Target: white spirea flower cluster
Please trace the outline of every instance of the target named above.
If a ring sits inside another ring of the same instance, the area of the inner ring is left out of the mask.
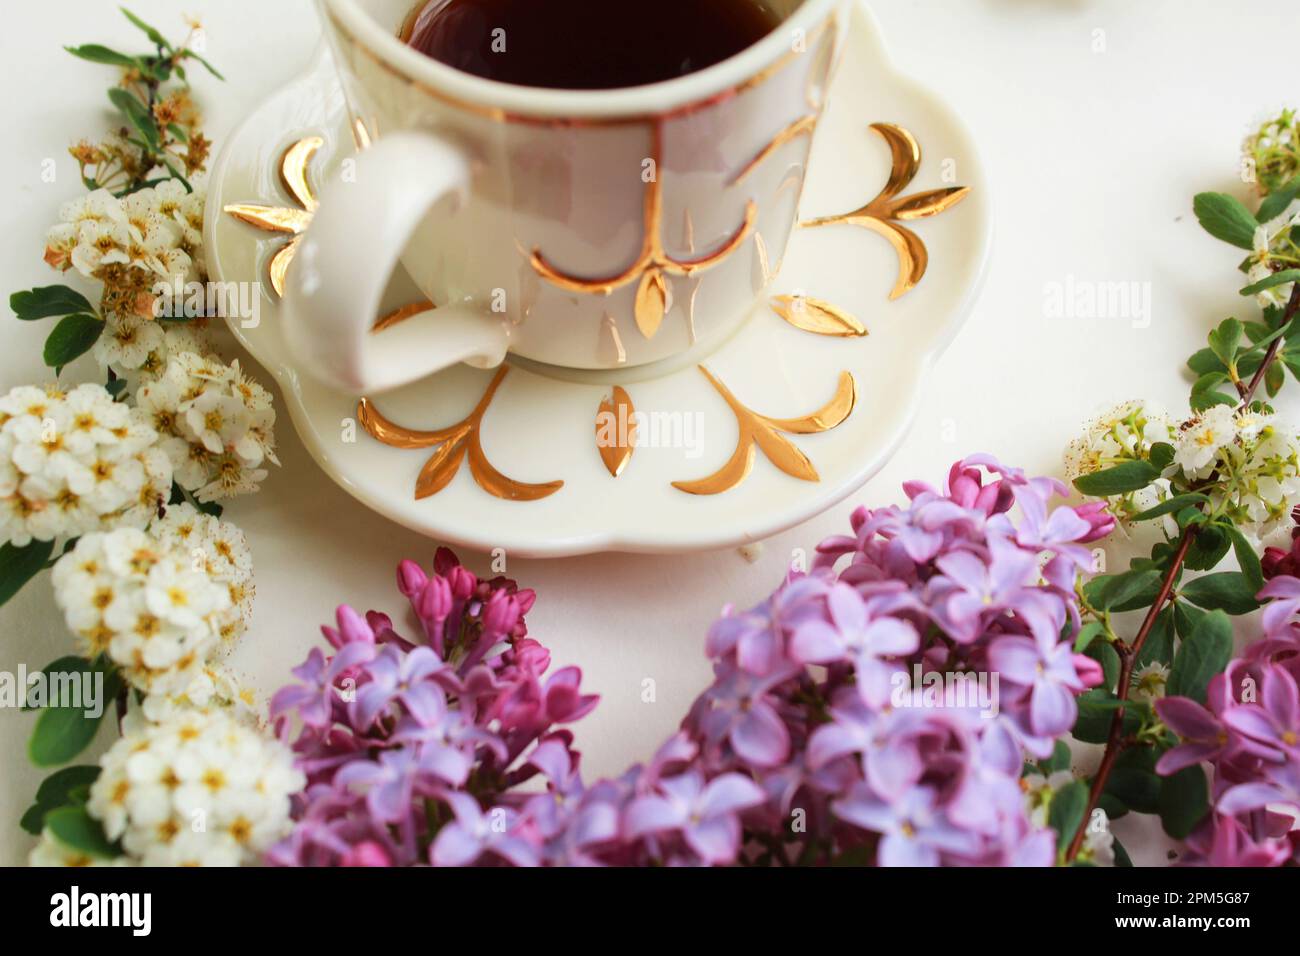
[[[66,867],[70,868],[117,867],[132,866],[133,862],[129,857],[121,856],[110,859],[95,857],[64,845],[47,829],[42,831],[39,841],[29,854],[28,865],[34,867]]]
[[[93,355],[99,364],[123,375],[136,373],[142,382],[155,379],[165,370],[172,359],[186,352],[209,356],[215,353],[205,328],[197,327],[194,322],[162,322],[135,316],[108,316],[103,332],[93,348]]]
[[[159,437],[142,412],[115,401],[103,386],[85,383],[67,392],[52,388],[17,386],[0,400],[0,539],[22,547],[34,539],[51,540],[119,526],[144,527],[171,492],[173,473],[171,460],[157,444]]]
[[[1110,468],[1127,461],[1145,459],[1156,442],[1172,443],[1175,438],[1175,429],[1167,416],[1139,401],[1129,401],[1118,405],[1097,416],[1085,426],[1084,434],[1068,447],[1064,456],[1067,479],[1072,481],[1080,476]],[[1164,494],[1164,481],[1153,486],[1107,500],[1108,509],[1123,526],[1130,527],[1129,519],[1157,503]]]
[[[290,797],[306,784],[302,774],[293,765],[293,754],[280,742],[262,735],[223,712],[186,710],[164,721],[143,725],[116,742],[101,760],[102,772],[91,789],[88,811],[102,822],[108,839],[121,841],[126,852],[146,866],[233,866],[253,862],[290,829]]]
[[[224,713],[242,725],[256,730],[263,726],[258,699],[252,691],[241,686],[235,676],[219,664],[209,664],[181,693],[169,695],[163,694],[152,694],[145,697],[139,706],[132,706],[121,724],[124,733],[133,733],[146,723],[157,724],[167,723],[188,712],[210,713],[215,712]]]
[[[1300,436],[1268,414],[1236,411],[1220,404],[1202,412],[1179,432],[1173,466],[1189,482],[1202,482],[1214,476],[1214,484],[1207,489],[1213,509],[1225,512],[1238,526],[1263,538],[1288,521],[1291,510],[1300,500]]]
[[[92,658],[105,652],[130,684],[147,694],[184,692],[200,673],[218,644],[219,621],[232,604],[228,588],[210,578],[202,562],[194,559],[186,549],[164,546],[143,530],[124,528],[108,533],[83,535],[73,550],[59,560],[52,573],[55,596],[70,629],[80,638],[82,654]]]
[[[180,182],[171,178],[155,186],[139,190],[119,199],[106,189],[98,189],[61,207],[60,220],[47,234],[45,259],[51,266],[65,271],[70,268],[89,278],[102,278],[101,268],[118,264],[145,271],[152,280],[184,282],[201,279],[203,209],[206,196],[201,188],[189,194]]]
[[[137,403],[163,438],[161,445],[171,459],[176,479],[204,502],[258,490],[258,483],[266,477],[264,462],[277,463],[273,430],[275,415],[269,392],[242,374],[238,361],[228,366],[217,359],[187,352],[172,358],[160,378],[143,384],[137,392]]]
[[[1248,284],[1255,284],[1271,276],[1283,268],[1291,267],[1296,246],[1291,237],[1292,230],[1300,224],[1300,201],[1293,201],[1285,211],[1267,222],[1256,227],[1253,240],[1253,251],[1247,272]],[[1256,300],[1263,307],[1285,307],[1291,296],[1294,283],[1283,283],[1264,290],[1256,294]]]
[[[1086,425],[1083,435],[1069,446],[1065,455],[1065,468],[1069,480],[1111,467],[1124,461],[1145,458],[1152,445],[1158,442],[1172,442],[1175,432],[1167,416],[1145,406],[1141,401],[1129,401],[1118,405],[1101,414]]]
[[[236,526],[200,511],[188,502],[167,506],[165,515],[152,523],[149,530],[163,548],[183,551],[189,555],[192,565],[203,569],[211,579],[227,589],[230,600],[227,610],[215,614],[214,625],[225,649],[231,647],[245,631],[251,616],[254,593],[252,556],[244,533]]]

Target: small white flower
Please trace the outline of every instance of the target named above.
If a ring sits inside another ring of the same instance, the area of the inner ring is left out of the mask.
[[[60,209],[59,216],[63,223],[75,226],[87,221],[96,222],[126,223],[126,216],[121,201],[106,189],[98,189],[64,204]]]
[[[1114,837],[1108,826],[1095,827],[1090,823],[1087,828],[1084,841],[1081,850],[1081,855],[1098,866],[1113,866],[1115,862],[1114,845]]]
[[[148,424],[144,413],[117,402],[102,386],[86,383],[69,392],[21,387],[0,399],[0,539],[22,547],[33,539],[51,540],[124,525],[142,527],[170,490],[172,478],[170,463],[156,446],[160,435]]]
[[[164,338],[164,330],[158,322],[132,315],[124,317],[109,316],[105,330],[95,344],[93,354],[102,367],[110,367],[119,372],[139,369],[153,352],[162,346]]]
[[[103,823],[108,838],[121,841],[128,853],[145,865],[236,865],[253,862],[290,829],[290,796],[304,786],[305,778],[293,765],[293,754],[278,741],[263,736],[222,710],[181,710],[157,723],[140,723],[115,744],[101,759],[102,772],[91,790],[88,811]]]
[[[258,699],[252,690],[243,687],[233,674],[219,664],[210,664],[181,692],[173,695],[153,694],[146,696],[140,704],[129,709],[122,726],[123,733],[132,733],[145,722],[155,724],[166,723],[184,712],[193,711],[204,713],[215,711],[226,713],[241,725],[254,729],[262,728],[261,710]]]
[[[269,393],[243,375],[237,362],[228,366],[216,359],[185,351],[169,360],[166,370],[155,380],[144,383],[137,393],[137,401],[159,433],[167,436],[161,444],[171,459],[178,482],[194,491],[198,500],[209,501],[255,490],[265,475],[264,460],[279,464],[274,453],[274,414]]]
[[[92,277],[102,266],[131,262],[128,250],[133,242],[129,226],[121,222],[94,220],[83,220],[77,228],[75,245],[71,254],[71,263],[83,276]]]
[[[1237,436],[1233,410],[1225,405],[1216,405],[1204,411],[1182,432],[1176,445],[1174,461],[1188,480],[1198,481],[1207,477],[1213,472],[1219,451],[1234,442]]]
[[[1285,211],[1267,222],[1256,227],[1253,239],[1253,252],[1247,274],[1248,284],[1256,284],[1290,263],[1283,260],[1274,265],[1278,255],[1285,252],[1290,243],[1290,232],[1300,221],[1300,199],[1291,203]],[[1256,294],[1256,299],[1261,307],[1282,307],[1286,305],[1291,295],[1294,283],[1284,283],[1264,290]]]
[[[81,651],[90,658],[105,652],[131,684],[146,693],[176,694],[184,692],[201,672],[218,644],[218,630],[232,605],[228,587],[210,578],[205,569],[194,565],[187,551],[161,543],[142,530],[123,528],[110,533],[91,533],[80,538],[76,546],[56,563],[52,576],[55,598],[70,628],[81,641]]]
[[[1132,687],[1131,694],[1134,700],[1149,702],[1153,702],[1165,696],[1165,690],[1169,676],[1169,668],[1158,662],[1152,662],[1137,670],[1132,677]]]
[[[1081,437],[1071,444],[1065,454],[1066,473],[1070,480],[1114,465],[1122,461],[1143,458],[1155,442],[1171,442],[1173,433],[1167,416],[1139,401],[1129,401],[1117,405],[1088,422]]]
[[[189,503],[167,506],[165,515],[150,526],[150,530],[162,543],[188,553],[193,566],[203,569],[211,579],[226,587],[230,600],[229,608],[214,618],[214,624],[224,645],[229,647],[244,633],[251,615],[254,592],[252,556],[245,536],[239,527],[201,512]]]

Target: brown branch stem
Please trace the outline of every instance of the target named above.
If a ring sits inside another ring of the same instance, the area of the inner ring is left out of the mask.
[[[1122,704],[1113,714],[1105,750],[1090,787],[1088,805],[1067,849],[1065,860],[1067,864],[1075,859],[1082,845],[1089,821],[1100,800],[1116,761],[1128,744],[1123,735],[1124,710],[1123,703],[1128,700],[1133,668],[1159,614],[1163,609],[1173,590],[1173,586],[1197,532],[1195,524],[1183,529],[1178,547],[1158,593],[1131,645],[1118,640],[1114,645],[1122,662],[1115,695]],[[1240,392],[1241,400],[1239,411],[1249,407],[1259,386],[1265,379],[1285,340],[1285,335],[1279,335],[1270,344],[1260,365],[1245,388]],[[1300,281],[1293,284],[1292,292],[1278,328],[1285,329],[1300,311]]]
[[[1091,784],[1087,806],[1065,855],[1067,865],[1076,857],[1082,845],[1090,818],[1098,804],[1116,760],[1125,748],[1123,733],[1125,710],[1122,703],[1128,699],[1134,664],[1138,658],[1159,614],[1172,594],[1175,581],[1197,532],[1196,525],[1183,529],[1178,548],[1164,577],[1159,591],[1131,645],[1118,644],[1116,649],[1122,661],[1115,694],[1122,704],[1113,714],[1104,755]]]
[[[1254,374],[1245,390],[1241,395],[1241,408],[1248,408],[1258,387],[1264,380],[1269,369],[1275,360],[1284,342],[1285,336],[1279,335],[1270,344],[1261,364]],[[1291,295],[1278,329],[1283,329],[1293,320],[1300,308],[1300,282],[1295,282],[1293,286]]]

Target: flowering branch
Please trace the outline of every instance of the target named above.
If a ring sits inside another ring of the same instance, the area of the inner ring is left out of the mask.
[[[1299,375],[1300,356],[1290,349],[1300,307],[1300,271],[1291,268],[1295,226],[1300,225],[1300,165],[1285,166],[1298,132],[1289,113],[1246,146],[1253,162],[1267,154],[1269,175],[1257,213],[1226,194],[1200,194],[1193,205],[1200,223],[1215,237],[1252,253],[1242,266],[1252,280],[1240,293],[1257,299],[1263,310],[1263,322],[1224,321],[1209,334],[1208,345],[1187,362],[1197,376],[1190,397],[1193,417],[1177,425],[1131,402],[1097,424],[1070,455],[1077,489],[1100,498],[1123,523],[1161,520],[1166,526],[1166,539],[1124,573],[1099,576],[1084,587],[1085,606],[1096,619],[1084,628],[1093,638],[1087,652],[1113,664],[1113,680],[1088,703],[1107,719],[1103,738],[1095,719],[1076,724],[1075,738],[1105,746],[1079,815],[1071,818],[1062,862],[1079,861],[1098,810],[1159,812],[1167,833],[1182,839],[1213,816],[1199,760],[1171,765],[1172,735],[1160,707],[1165,692],[1203,702],[1213,677],[1229,665],[1233,635],[1226,616],[1254,611],[1266,591],[1257,546],[1249,541],[1288,519],[1300,489],[1300,437],[1273,420],[1270,406],[1256,397],[1262,385],[1270,398],[1282,388],[1287,370]],[[1111,611],[1147,609],[1133,641],[1125,641],[1111,627]],[[1232,550],[1241,570],[1208,574],[1176,586],[1185,570],[1212,571]],[[1238,394],[1230,397],[1217,389],[1230,381]],[[1123,763],[1130,782],[1117,781],[1116,769]]]
[[[1196,525],[1189,525],[1182,530],[1178,547],[1161,583],[1160,589],[1131,645],[1118,639],[1113,643],[1120,657],[1121,664],[1117,685],[1117,696],[1122,705],[1115,710],[1112,718],[1105,751],[1091,783],[1087,805],[1065,855],[1065,862],[1070,863],[1076,858],[1083,844],[1088,824],[1100,800],[1118,757],[1127,744],[1123,735],[1125,709],[1123,705],[1129,698],[1134,664],[1140,655],[1160,613],[1166,605],[1197,532]]]
[[[1259,386],[1263,382],[1274,363],[1285,340],[1284,335],[1279,334],[1269,345],[1263,360],[1247,386],[1241,393],[1241,404],[1242,410],[1249,407]],[[1290,296],[1280,324],[1280,329],[1287,329],[1300,311],[1300,282],[1293,282]]]

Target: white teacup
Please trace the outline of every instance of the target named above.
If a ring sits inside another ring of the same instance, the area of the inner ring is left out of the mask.
[[[283,311],[286,340],[303,369],[333,385],[358,392],[397,387],[462,361],[489,368],[512,356],[569,369],[613,369],[645,365],[708,349],[736,330],[777,272],[797,215],[813,129],[823,107],[849,0],[765,0],[784,20],[772,34],[727,60],[674,80],[620,90],[570,91],[517,86],[477,77],[431,59],[403,43],[398,35],[414,0],[319,0],[361,150],[352,175],[327,184],[289,274]],[[372,330],[389,277],[399,261],[437,308],[376,334]]]

